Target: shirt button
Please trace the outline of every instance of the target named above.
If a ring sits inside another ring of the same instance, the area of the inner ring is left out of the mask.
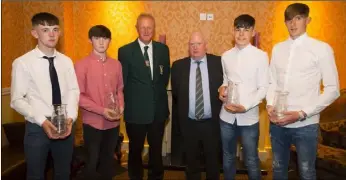
[[[107,86],[107,84],[104,85]]]
[[[103,75],[106,76],[106,74]]]

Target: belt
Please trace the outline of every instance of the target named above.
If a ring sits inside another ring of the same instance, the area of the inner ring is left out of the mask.
[[[212,118],[200,119],[194,119],[188,118],[189,120],[194,121],[208,121],[212,120]]]

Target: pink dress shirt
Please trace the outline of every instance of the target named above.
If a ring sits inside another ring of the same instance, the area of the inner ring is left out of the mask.
[[[118,61],[109,57],[107,57],[104,62],[99,56],[92,52],[90,55],[79,61],[75,65],[75,69],[80,90],[80,98],[79,105],[81,109],[81,113],[83,121],[83,123],[91,126],[97,129],[102,130],[110,129],[119,126],[120,121],[109,121],[103,116],[104,108],[107,108],[105,101],[105,96],[111,92],[115,93],[120,107],[124,107],[123,84],[122,71],[122,67],[119,61]]]

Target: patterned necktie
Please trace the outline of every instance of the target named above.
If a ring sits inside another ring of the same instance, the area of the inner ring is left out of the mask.
[[[148,54],[148,50],[149,46],[145,46],[144,49],[144,58],[145,62],[149,69],[150,76],[152,77],[150,65],[149,55]]]
[[[202,78],[201,74],[200,65],[201,61],[197,61],[196,78],[196,89],[195,110],[195,115],[197,120],[199,120],[203,118],[204,114],[204,104],[203,95]]]
[[[43,56],[43,58],[48,60],[49,62],[49,70],[51,83],[52,89],[52,104],[61,104],[61,95],[59,83],[58,78],[57,72],[55,68],[54,63],[53,64],[54,57],[51,57]]]

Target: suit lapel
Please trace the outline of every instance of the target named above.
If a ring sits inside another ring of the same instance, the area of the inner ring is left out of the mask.
[[[182,80],[182,91],[184,95],[186,95],[187,96],[183,99],[186,99],[187,108],[188,110],[189,98],[189,91],[190,75],[190,69],[191,63],[190,58],[186,58],[183,63],[181,69],[181,75],[182,79],[186,78],[186,81]],[[183,83],[184,82],[186,83]]]
[[[160,75],[158,71],[159,69],[158,70],[159,62],[159,57],[158,59],[159,53],[158,48],[156,43],[153,41],[152,40],[153,52],[153,82],[155,82],[159,79],[158,76]]]
[[[206,55],[207,61],[208,74],[209,82],[209,95],[210,99],[212,99],[214,92],[211,91],[212,88],[213,90],[213,82],[212,80],[214,79],[213,76],[215,73],[215,71],[213,74],[213,61],[208,54]],[[213,101],[210,100],[211,106],[212,108],[213,106]]]
[[[208,55],[206,55],[207,63],[208,74],[209,80],[209,90],[211,86],[211,82],[210,79],[212,79],[212,74],[213,76],[212,70],[212,66],[213,68],[212,63],[212,61],[209,57],[208,59]]]

